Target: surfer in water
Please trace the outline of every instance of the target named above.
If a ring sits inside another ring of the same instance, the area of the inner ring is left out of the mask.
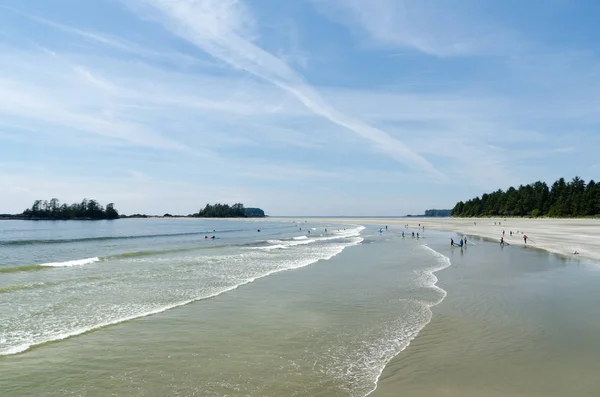
[[[464,243],[462,238],[461,240],[460,238],[459,242],[459,246],[462,248]]]
[[[523,236],[524,244],[527,244],[527,236],[525,233]]]
[[[419,237],[419,233],[417,231],[416,237],[417,235],[417,239],[421,238]]]
[[[451,246],[454,246],[454,241],[452,237],[450,239]]]

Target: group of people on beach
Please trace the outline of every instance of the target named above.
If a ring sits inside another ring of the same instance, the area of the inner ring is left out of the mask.
[[[466,236],[462,238],[461,238],[458,243],[455,243],[453,237],[450,238],[451,247],[452,246],[457,246],[461,248],[463,248],[463,245],[466,249],[467,243],[467,238]]]
[[[421,237],[417,231],[416,235],[415,232],[412,232],[411,237],[414,238],[416,237],[418,239]],[[405,233],[403,230],[402,235],[403,239],[405,237]]]
[[[502,231],[502,235],[500,238],[500,244],[501,246],[508,245],[508,244],[504,239],[505,234],[505,230]],[[527,244],[528,237],[527,235],[523,233],[523,236],[524,244]],[[512,231],[509,231],[510,237],[514,236]],[[517,235],[519,232],[520,231],[517,231]]]

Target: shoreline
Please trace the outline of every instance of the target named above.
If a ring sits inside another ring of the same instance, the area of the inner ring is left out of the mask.
[[[584,218],[539,218],[535,219],[525,218],[443,218],[427,217],[423,218],[412,217],[408,218],[318,218],[322,222],[330,222],[366,224],[385,226],[405,229],[405,224],[410,229],[419,229],[418,225],[425,226],[425,231],[430,230],[444,231],[476,236],[499,243],[503,231],[505,231],[504,240],[509,246],[530,247],[539,249],[570,258],[578,257],[600,261],[600,219]],[[283,221],[303,221],[311,218],[305,218],[276,218]],[[529,237],[526,245],[523,240],[523,233]],[[509,236],[511,230],[514,236]]]

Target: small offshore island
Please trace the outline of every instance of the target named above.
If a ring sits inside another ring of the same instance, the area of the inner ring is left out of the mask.
[[[62,205],[58,199],[54,198],[50,200],[36,200],[31,207],[27,209],[20,214],[0,214],[0,219],[11,220],[108,220],[132,218],[159,218],[166,217],[219,218],[261,218],[266,216],[263,210],[259,208],[246,208],[243,204],[239,203],[232,205],[217,203],[213,205],[208,204],[197,213],[191,214],[186,216],[172,215],[167,213],[162,216],[141,214],[125,215],[120,215],[112,202],[103,207],[97,200],[91,199],[84,199],[79,203],[70,204],[63,203]]]
[[[113,203],[107,204],[105,208],[96,200],[83,199],[80,203],[69,204],[63,203],[62,205],[58,199],[54,198],[50,200],[36,200],[30,208],[26,209],[23,213],[14,215],[6,214],[0,215],[0,219],[25,220],[105,220],[118,219],[120,216]]]

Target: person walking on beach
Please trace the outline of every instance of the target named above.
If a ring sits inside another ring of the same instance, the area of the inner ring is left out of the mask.
[[[503,229],[502,235],[504,236],[505,235],[505,231]]]
[[[464,240],[464,244],[466,247],[467,243],[467,238],[465,235]]]
[[[451,246],[454,246],[454,241],[452,237],[450,238]]]
[[[512,238],[513,233],[514,232],[510,231],[510,235]]]
[[[503,246],[504,246],[504,240],[503,235],[500,239],[500,245]]]
[[[419,234],[417,231],[416,237],[417,235],[417,239],[419,239]]]
[[[386,224],[385,228],[386,232],[388,230],[388,226]]]
[[[524,243],[527,244],[527,235],[525,234],[523,235]]]
[[[459,241],[459,245],[462,249],[463,245],[463,239],[460,239]]]
[[[413,231],[412,233],[412,237],[414,238],[415,237],[415,233]]]
[[[404,239],[405,235],[404,230],[402,233],[402,236]]]

